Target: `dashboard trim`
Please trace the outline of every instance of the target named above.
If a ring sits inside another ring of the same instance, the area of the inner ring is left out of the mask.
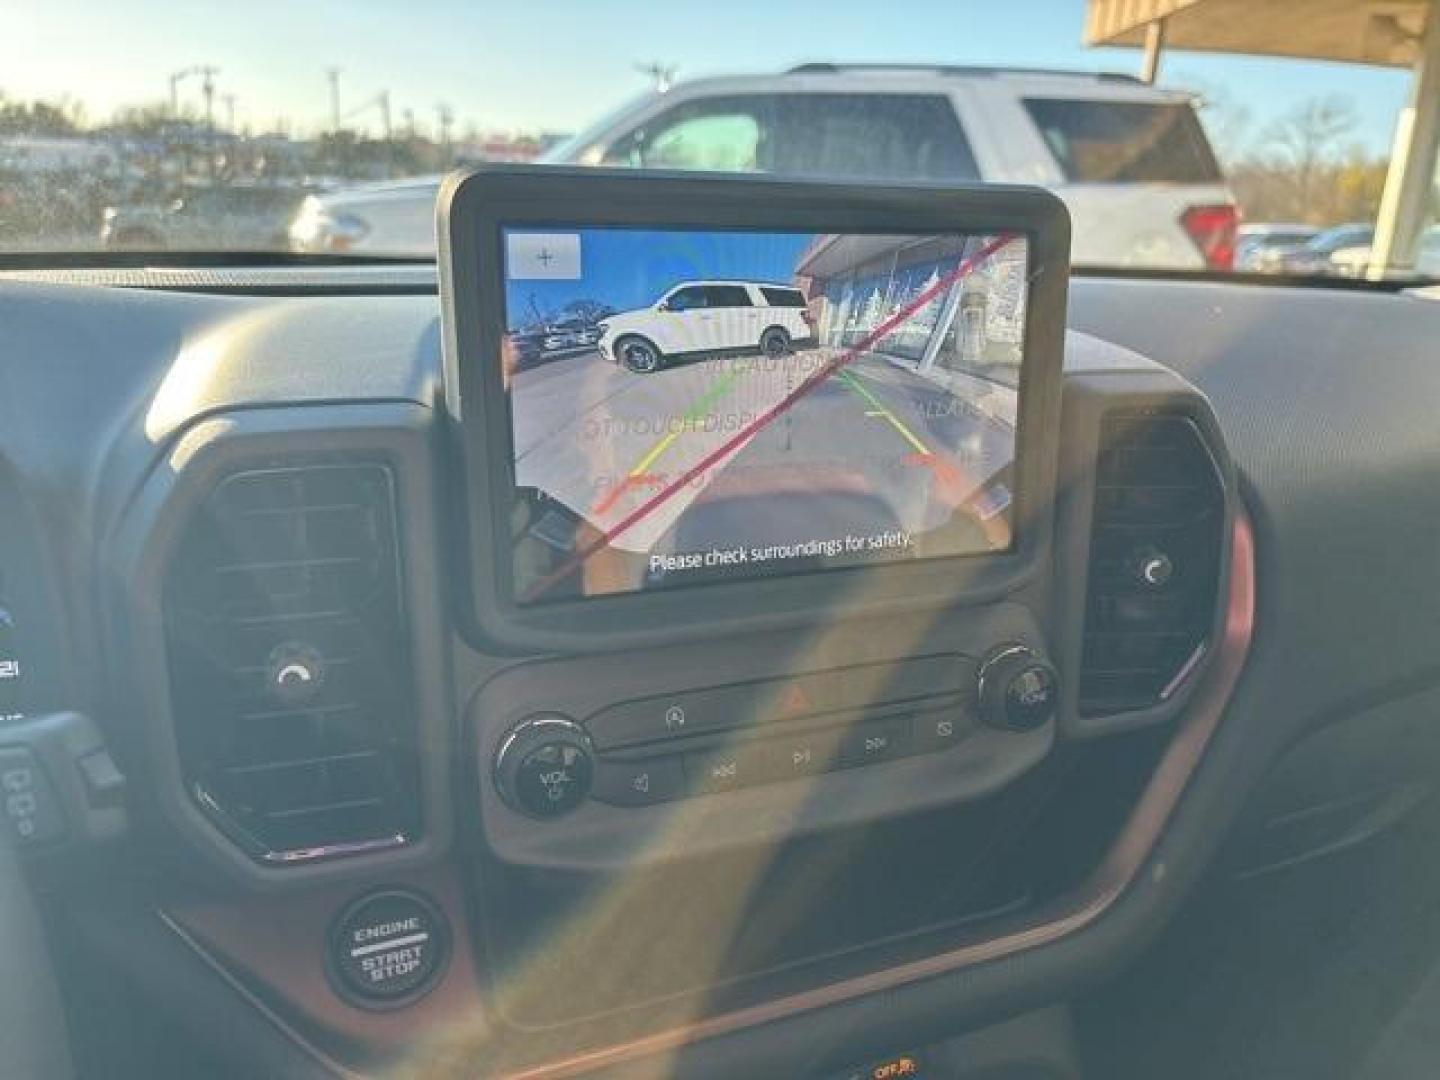
[[[438,567],[421,554],[434,549],[437,512],[431,477],[425,468],[433,436],[433,412],[417,403],[384,401],[321,409],[283,406],[238,410],[188,426],[164,451],[105,541],[106,558],[115,566],[104,595],[110,663],[134,724],[114,749],[137,778],[143,776],[147,798],[137,809],[181,838],[214,869],[251,891],[296,889],[336,880],[349,880],[380,867],[416,867],[444,856],[453,840],[449,765],[442,748],[448,701],[441,619],[433,606],[407,604],[403,617],[412,642],[416,701],[414,713],[423,781],[422,831],[398,844],[390,837],[344,850],[345,858],[314,858],[281,862],[256,859],[204,810],[182,774],[177,739],[178,722],[170,695],[169,655],[160,605],[136,602],[136,596],[160,595],[184,528],[217,481],[229,472],[261,462],[346,460],[358,454],[387,462],[399,481],[400,542],[403,593],[415,597],[439,595]]]
[[[326,1071],[345,1080],[360,1080],[361,1074],[345,1067],[314,1045],[255,993],[200,941],[175,917],[164,910],[156,910],[155,914],[159,921],[202,961],[212,971],[282,1035]]]

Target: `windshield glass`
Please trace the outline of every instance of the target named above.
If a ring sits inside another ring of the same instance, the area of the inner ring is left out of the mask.
[[[1073,216],[1073,260],[1078,266],[1340,277],[1438,276],[1434,152],[1435,106],[1411,113],[1416,52],[1360,25],[1351,43],[1298,26],[1225,35],[1228,51],[1212,51],[1199,16],[1172,24],[1155,50],[1135,5],[1079,0],[984,6],[917,0],[902,15],[857,7],[827,17],[745,0],[725,6],[610,4],[603,19],[573,0],[538,7],[371,1],[298,4],[264,0],[233,8],[164,4],[157,0],[10,0],[0,51],[0,254],[147,251],[433,258],[435,178],[449,169],[495,161],[741,171],[865,181],[1041,184],[1059,193]]]

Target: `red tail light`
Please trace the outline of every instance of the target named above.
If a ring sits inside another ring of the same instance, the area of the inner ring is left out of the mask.
[[[1232,203],[1189,207],[1181,216],[1182,225],[1205,259],[1207,269],[1229,271],[1234,267],[1236,237],[1240,219],[1239,211]]]

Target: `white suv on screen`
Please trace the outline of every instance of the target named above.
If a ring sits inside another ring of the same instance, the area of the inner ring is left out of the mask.
[[[651,306],[607,316],[599,325],[602,334],[598,346],[602,355],[639,374],[658,372],[667,360],[689,354],[714,354],[757,351],[768,356],[779,356],[813,340],[811,317],[803,291],[792,286],[752,282],[707,280],[678,283]]]
[[[548,163],[739,171],[866,181],[984,182],[1033,184],[1050,188],[1067,204],[1072,218],[1072,263],[1083,266],[1135,266],[1230,270],[1239,215],[1188,94],[1147,86],[1128,76],[993,68],[808,64],[784,73],[711,78],[677,84],[663,94],[649,93],[543,156]],[[291,235],[300,250],[328,250],[331,228],[342,250],[416,256],[434,255],[433,208],[439,182],[430,180],[375,191],[326,195],[315,200],[306,226]],[[423,211],[401,216],[397,202],[419,203]]]

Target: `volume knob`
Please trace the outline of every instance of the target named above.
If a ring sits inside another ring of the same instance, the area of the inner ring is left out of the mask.
[[[982,719],[991,726],[1013,731],[1028,731],[1038,728],[1053,718],[1058,708],[1059,680],[1054,667],[1023,644],[1011,643],[992,650],[981,664],[977,676],[977,692]]]
[[[497,789],[504,801],[513,809],[535,818],[555,818],[573,810],[585,800],[590,791],[594,770],[592,745],[584,728],[560,714],[537,714],[520,723],[504,737],[496,754],[494,772]]]

